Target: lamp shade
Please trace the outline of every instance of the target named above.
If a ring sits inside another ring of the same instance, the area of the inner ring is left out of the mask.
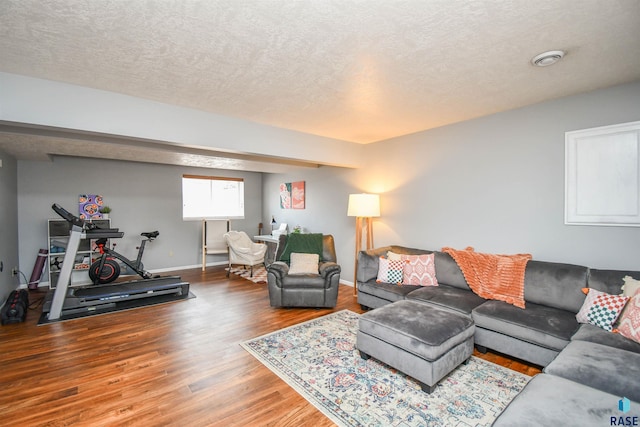
[[[360,194],[351,194],[349,197],[348,210],[347,215],[357,217],[380,217],[380,200],[379,195],[362,193]]]

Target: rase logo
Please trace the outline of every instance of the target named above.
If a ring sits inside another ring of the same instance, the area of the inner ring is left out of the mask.
[[[610,426],[640,426],[640,421],[638,416],[620,416],[618,417],[610,417]],[[626,413],[630,411],[630,401],[628,398],[624,397],[618,401],[618,408],[622,413]]]

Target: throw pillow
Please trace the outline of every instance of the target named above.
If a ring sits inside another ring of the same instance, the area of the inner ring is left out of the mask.
[[[387,259],[392,260],[400,260],[402,259],[402,255],[391,251],[387,251],[387,256],[386,254]]]
[[[640,287],[629,301],[624,311],[620,317],[619,325],[617,331],[623,336],[636,342],[640,343]]]
[[[290,253],[290,263],[289,274],[293,275],[298,274],[318,274],[319,270],[319,255],[315,254],[299,253]]]
[[[626,296],[631,297],[635,295],[638,289],[640,289],[640,280],[635,279],[630,276],[626,276],[623,278],[624,284],[622,288],[623,290],[623,295]]]
[[[403,276],[403,268],[406,261],[398,260],[390,260],[380,256],[379,261],[378,275],[376,281],[378,283],[394,283],[399,285],[402,284]]]
[[[402,285],[408,285],[431,286],[438,286],[435,269],[434,261],[435,257],[434,254],[426,254],[422,255],[402,255],[400,258],[406,262],[403,268],[403,278]]]
[[[580,310],[576,315],[576,320],[580,323],[588,323],[602,328],[608,331],[612,331],[612,326],[620,314],[629,298],[624,296],[616,295],[612,295],[593,289],[588,289],[587,296]]]

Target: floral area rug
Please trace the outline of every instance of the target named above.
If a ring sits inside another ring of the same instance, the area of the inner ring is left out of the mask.
[[[255,283],[262,284],[267,283],[267,272],[263,264],[258,266],[254,266],[253,271],[253,276],[251,276],[251,267],[238,266],[238,267],[233,266],[230,271],[231,273],[242,277]],[[224,269],[228,271],[228,268]]]
[[[466,365],[462,365],[441,381],[432,394],[425,394],[413,379],[371,358],[364,361],[355,348],[359,314],[344,310],[242,343],[245,349],[280,377],[339,426],[448,426],[489,426],[497,416],[528,382],[530,377],[475,357]]]

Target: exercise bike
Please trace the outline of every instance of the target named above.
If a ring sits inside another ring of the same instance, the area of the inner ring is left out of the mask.
[[[129,259],[107,246],[107,238],[101,238],[96,240],[96,246],[101,255],[98,259],[91,264],[89,271],[89,276],[94,285],[111,283],[118,278],[121,272],[120,264],[115,259],[119,260],[144,279],[148,279],[158,277],[143,269],[142,258],[146,244],[156,239],[160,233],[157,230],[152,232],[144,232],[140,235],[145,237],[138,248],[138,253],[135,262]]]

